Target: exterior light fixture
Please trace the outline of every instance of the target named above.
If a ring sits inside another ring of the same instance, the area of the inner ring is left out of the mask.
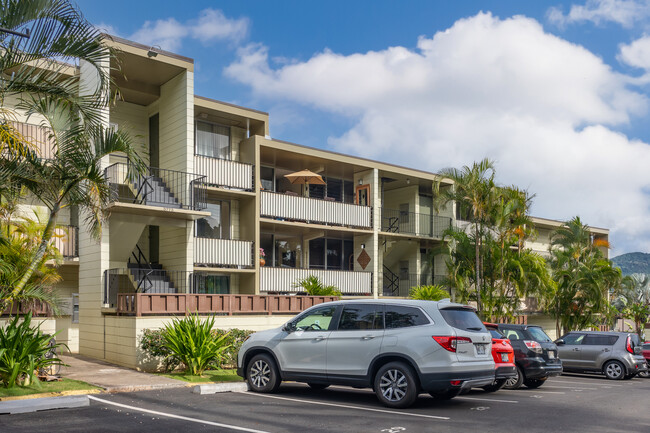
[[[362,185],[363,183],[363,179],[359,179],[358,182],[359,185]]]
[[[361,249],[365,249],[365,245],[363,242],[361,245]]]
[[[158,51],[162,50],[161,49],[161,47],[157,45],[155,45],[150,47],[147,53],[147,56],[151,58],[155,57],[158,55]]]

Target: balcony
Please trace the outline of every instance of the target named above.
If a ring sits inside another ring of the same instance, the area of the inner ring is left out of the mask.
[[[253,191],[253,187],[254,183],[253,178],[253,165],[230,160],[194,155],[194,171],[206,177],[204,181],[208,186],[232,188],[248,191]]]
[[[261,216],[275,219],[329,225],[368,229],[372,229],[372,211],[371,207],[313,198],[295,196],[286,194],[263,191],[261,195]]]
[[[436,284],[441,285],[445,282],[446,276],[442,275],[434,275],[436,276],[427,275],[413,274],[399,275],[391,271],[385,267],[380,279],[382,286],[382,290],[380,291],[380,295],[385,296],[404,297],[408,297],[411,289],[414,287],[422,285],[432,285]]]
[[[368,272],[343,271],[333,270],[309,269],[269,267],[262,267],[260,270],[260,291],[271,293],[295,293],[301,289],[295,289],[294,285],[300,280],[312,275],[317,276],[324,285],[331,285],[337,287],[343,295],[348,295],[355,296],[372,294],[372,273]]]
[[[382,208],[382,222],[381,231],[383,232],[437,238],[442,238],[445,230],[452,227],[452,219],[448,217],[426,214],[402,211],[398,210]]]
[[[218,239],[194,237],[194,262],[197,266],[220,267],[242,267],[251,268],[254,266],[253,259],[254,255],[253,246],[253,242],[236,240]]]
[[[205,176],[182,172],[151,167],[147,167],[145,173],[135,174],[133,168],[129,162],[119,162],[111,165],[105,169],[105,175],[111,186],[114,201],[121,203],[159,207],[166,210],[193,211],[198,211],[205,208]]]
[[[124,293],[117,296],[117,314],[122,315],[142,316],[147,315],[177,315],[200,314],[219,314],[223,315],[244,314],[263,314],[267,315],[278,314],[296,314],[314,305],[337,300],[337,297],[319,296],[246,295],[192,294],[160,294]]]
[[[79,229],[75,226],[62,226],[54,229],[53,242],[54,245],[65,259],[71,259],[78,258],[79,254]]]

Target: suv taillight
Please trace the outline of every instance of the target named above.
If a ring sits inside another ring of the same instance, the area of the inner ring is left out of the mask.
[[[432,336],[433,339],[445,349],[451,352],[456,352],[457,348],[458,341],[472,342],[471,338],[466,337],[444,336]]]
[[[534,352],[541,354],[542,352],[542,348],[539,342],[531,340],[524,340],[524,343],[528,349]]]
[[[632,346],[632,340],[631,336],[628,335],[626,342],[626,349],[629,353],[634,354],[634,350]]]

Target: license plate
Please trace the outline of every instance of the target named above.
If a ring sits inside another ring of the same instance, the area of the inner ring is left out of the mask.
[[[504,362],[508,362],[508,354],[506,353],[501,353],[501,361]]]
[[[549,351],[548,354],[549,359],[555,359],[555,353],[553,351]]]
[[[476,346],[477,350],[477,354],[480,355],[485,355],[486,351],[486,345],[482,344],[477,344]]]

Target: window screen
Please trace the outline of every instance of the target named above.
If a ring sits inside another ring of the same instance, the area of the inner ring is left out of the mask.
[[[385,319],[385,323],[386,329],[390,329],[407,327],[428,324],[429,321],[421,310],[417,308],[401,306],[391,306],[386,306]]]

